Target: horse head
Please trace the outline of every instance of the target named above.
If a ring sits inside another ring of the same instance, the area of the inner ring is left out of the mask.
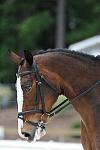
[[[59,94],[59,93],[56,86],[55,88],[50,81],[46,80],[47,74],[45,73],[47,73],[41,64],[39,60],[39,57],[35,56],[33,58],[33,55],[28,51],[24,51],[24,58],[21,57],[11,51],[10,54],[11,59],[18,65],[17,79],[16,84],[17,93],[18,113],[18,132],[21,138],[25,139],[29,141],[40,139],[44,134],[45,132],[45,126],[47,122],[49,114],[53,105]]]

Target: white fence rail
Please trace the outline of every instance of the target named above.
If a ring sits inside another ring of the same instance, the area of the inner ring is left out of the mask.
[[[0,150],[83,150],[82,145],[77,143],[65,143],[49,142],[42,142],[30,143],[22,141],[12,141],[4,140],[0,140]]]

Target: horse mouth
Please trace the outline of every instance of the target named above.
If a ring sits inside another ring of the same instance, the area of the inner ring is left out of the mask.
[[[41,137],[43,137],[46,133],[45,127],[44,129],[40,127],[36,128],[35,130],[32,130],[34,131],[30,133],[26,132],[23,132],[25,139],[29,142],[36,142],[36,141],[41,139]]]

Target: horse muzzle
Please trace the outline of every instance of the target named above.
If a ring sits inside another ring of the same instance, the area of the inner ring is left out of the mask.
[[[31,128],[26,128],[24,127],[21,132],[22,132],[22,135],[24,136],[24,140],[25,139],[29,142],[35,141],[34,142],[38,140],[43,136],[46,134],[45,126],[44,126],[43,122],[39,122],[38,121],[37,126],[31,126]]]

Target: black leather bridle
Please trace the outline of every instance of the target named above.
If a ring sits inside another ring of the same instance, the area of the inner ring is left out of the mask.
[[[17,76],[18,76],[22,77],[27,75],[32,74],[34,73],[36,81],[36,93],[35,104],[35,108],[33,109],[28,110],[21,112],[18,113],[18,118],[24,120],[22,121],[26,122],[31,125],[37,127],[45,128],[44,125],[45,123],[41,120],[38,122],[28,121],[30,120],[26,121],[24,119],[24,115],[29,114],[35,113],[39,113],[42,115],[40,116],[47,115],[47,117],[52,117],[64,108],[60,106],[62,106],[69,100],[67,99],[66,99],[61,103],[57,106],[53,108],[50,112],[47,112],[45,106],[45,102],[44,95],[42,93],[42,87],[44,86],[42,86],[44,82],[53,90],[60,95],[60,90],[59,90],[55,87],[54,86],[54,85],[44,78],[43,75],[40,75],[37,65],[34,59],[33,61],[32,70],[30,70],[23,72],[19,72],[18,70]],[[42,108],[43,109],[39,109],[39,100],[41,100]],[[69,105],[69,104],[70,103],[66,104]],[[59,111],[58,109],[59,107]],[[42,116],[41,118],[42,119]]]
[[[41,113],[42,117],[43,115],[47,115],[48,117],[52,117],[70,104],[74,102],[76,100],[80,98],[88,93],[95,88],[96,88],[97,85],[100,85],[100,80],[97,81],[93,84],[87,89],[82,92],[78,95],[77,95],[73,98],[69,102],[67,98],[65,100],[55,107],[49,112],[46,111],[45,106],[45,102],[44,95],[42,93],[42,86],[44,82],[53,90],[59,95],[61,94],[59,90],[58,89],[53,86],[55,85],[53,85],[44,78],[43,75],[40,74],[36,63],[34,59],[33,60],[32,70],[27,71],[19,73],[18,71],[17,76],[18,76],[22,77],[27,75],[32,74],[34,73],[36,81],[36,92],[35,105],[35,109],[28,110],[21,112],[18,113],[18,118],[24,120],[22,121],[26,122],[31,125],[37,127],[35,128],[41,127],[43,129],[45,128],[43,120],[41,120],[38,122],[28,121],[30,120],[26,121],[24,119],[24,115],[28,114],[37,113]],[[43,109],[39,109],[39,100],[41,100],[42,108]]]

